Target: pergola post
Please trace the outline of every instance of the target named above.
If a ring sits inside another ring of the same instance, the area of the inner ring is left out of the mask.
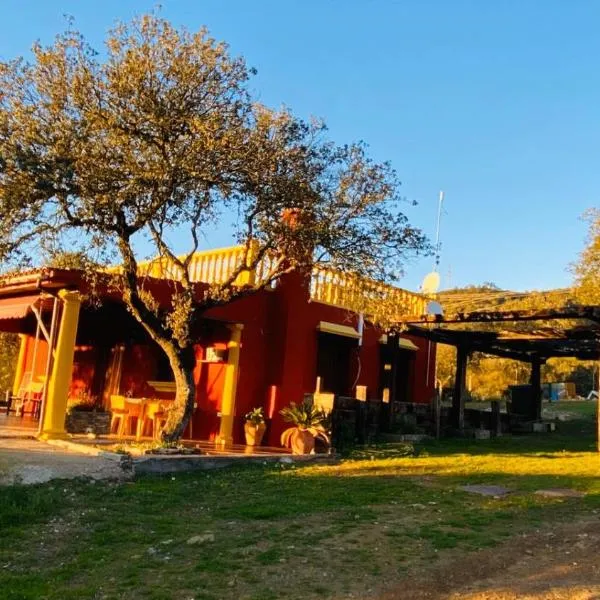
[[[236,393],[239,365],[241,338],[243,328],[243,324],[235,324],[230,326],[231,332],[230,340],[228,344],[228,357],[225,374],[221,407],[221,415],[220,428],[218,440],[220,444],[231,444],[233,441],[233,426],[234,422]]]
[[[461,432],[464,428],[464,402],[466,387],[466,380],[469,351],[467,346],[457,346],[456,359],[456,369],[452,409],[453,426]]]
[[[65,436],[65,418],[67,409],[68,393],[72,375],[75,346],[81,300],[79,292],[62,289],[58,294],[63,303],[63,309],[55,351],[53,366],[47,387],[46,404],[43,414],[43,422],[39,438],[45,439],[60,438]]]
[[[531,361],[530,385],[531,385],[532,402],[535,408],[535,418],[539,421],[542,417],[542,399],[541,376],[541,369],[542,361],[538,358],[536,358]]]

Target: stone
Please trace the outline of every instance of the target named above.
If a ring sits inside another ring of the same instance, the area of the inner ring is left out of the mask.
[[[581,497],[585,496],[585,493],[580,491],[567,488],[552,488],[548,489],[544,489],[535,491],[535,494],[543,497],[552,498],[577,497]]]
[[[187,544],[192,545],[197,544],[201,544],[207,542],[215,542],[215,536],[212,532],[199,535],[193,536],[187,540]]]
[[[555,431],[555,422],[534,422],[532,428],[533,432],[540,433],[552,432]]]
[[[477,439],[490,439],[491,437],[491,431],[489,430],[481,429],[477,429],[475,430],[474,431],[474,438]]]
[[[475,484],[471,485],[459,486],[461,490],[466,492],[478,494],[483,496],[496,497],[502,497],[509,494],[513,491],[505,487],[494,485]]]
[[[79,434],[87,434],[91,433],[95,434],[104,435],[110,433],[111,413],[103,411],[90,411],[74,410],[66,414],[65,423],[65,428],[68,433]]]
[[[290,457],[282,457],[279,462],[285,464],[293,464],[294,460]]]

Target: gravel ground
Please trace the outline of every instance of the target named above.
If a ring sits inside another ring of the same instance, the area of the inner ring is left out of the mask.
[[[23,484],[27,485],[41,483],[54,479],[71,479],[81,477],[96,479],[123,479],[127,475],[122,469],[119,462],[108,458],[80,454],[31,439],[11,437],[9,438],[0,438],[0,485]]]

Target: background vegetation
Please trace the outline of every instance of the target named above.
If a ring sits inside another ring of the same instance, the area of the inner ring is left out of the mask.
[[[17,358],[19,350],[19,338],[17,334],[0,332],[0,394],[4,394],[8,390],[12,389],[13,382]]]

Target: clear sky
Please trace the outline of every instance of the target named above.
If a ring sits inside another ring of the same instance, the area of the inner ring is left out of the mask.
[[[336,142],[364,140],[377,160],[391,160],[403,182],[403,193],[420,204],[415,208],[406,207],[412,222],[434,235],[438,190],[445,189],[446,201],[442,224],[442,287],[492,281],[503,287],[518,290],[560,287],[570,283],[568,267],[583,246],[586,228],[580,217],[586,208],[598,205],[600,120],[600,0],[163,0],[161,15],[192,30],[206,24],[214,36],[229,43],[234,54],[241,54],[259,71],[251,86],[269,106],[285,104],[301,116],[315,115],[325,119]],[[105,32],[115,21],[153,9],[156,1],[112,0],[0,0],[0,59],[26,54],[35,39],[47,42],[65,26],[64,13],[75,17],[77,26],[95,46],[100,46]],[[431,260],[408,264],[404,286],[415,289],[433,264]],[[207,238],[206,245],[227,245],[227,235],[222,230]]]

